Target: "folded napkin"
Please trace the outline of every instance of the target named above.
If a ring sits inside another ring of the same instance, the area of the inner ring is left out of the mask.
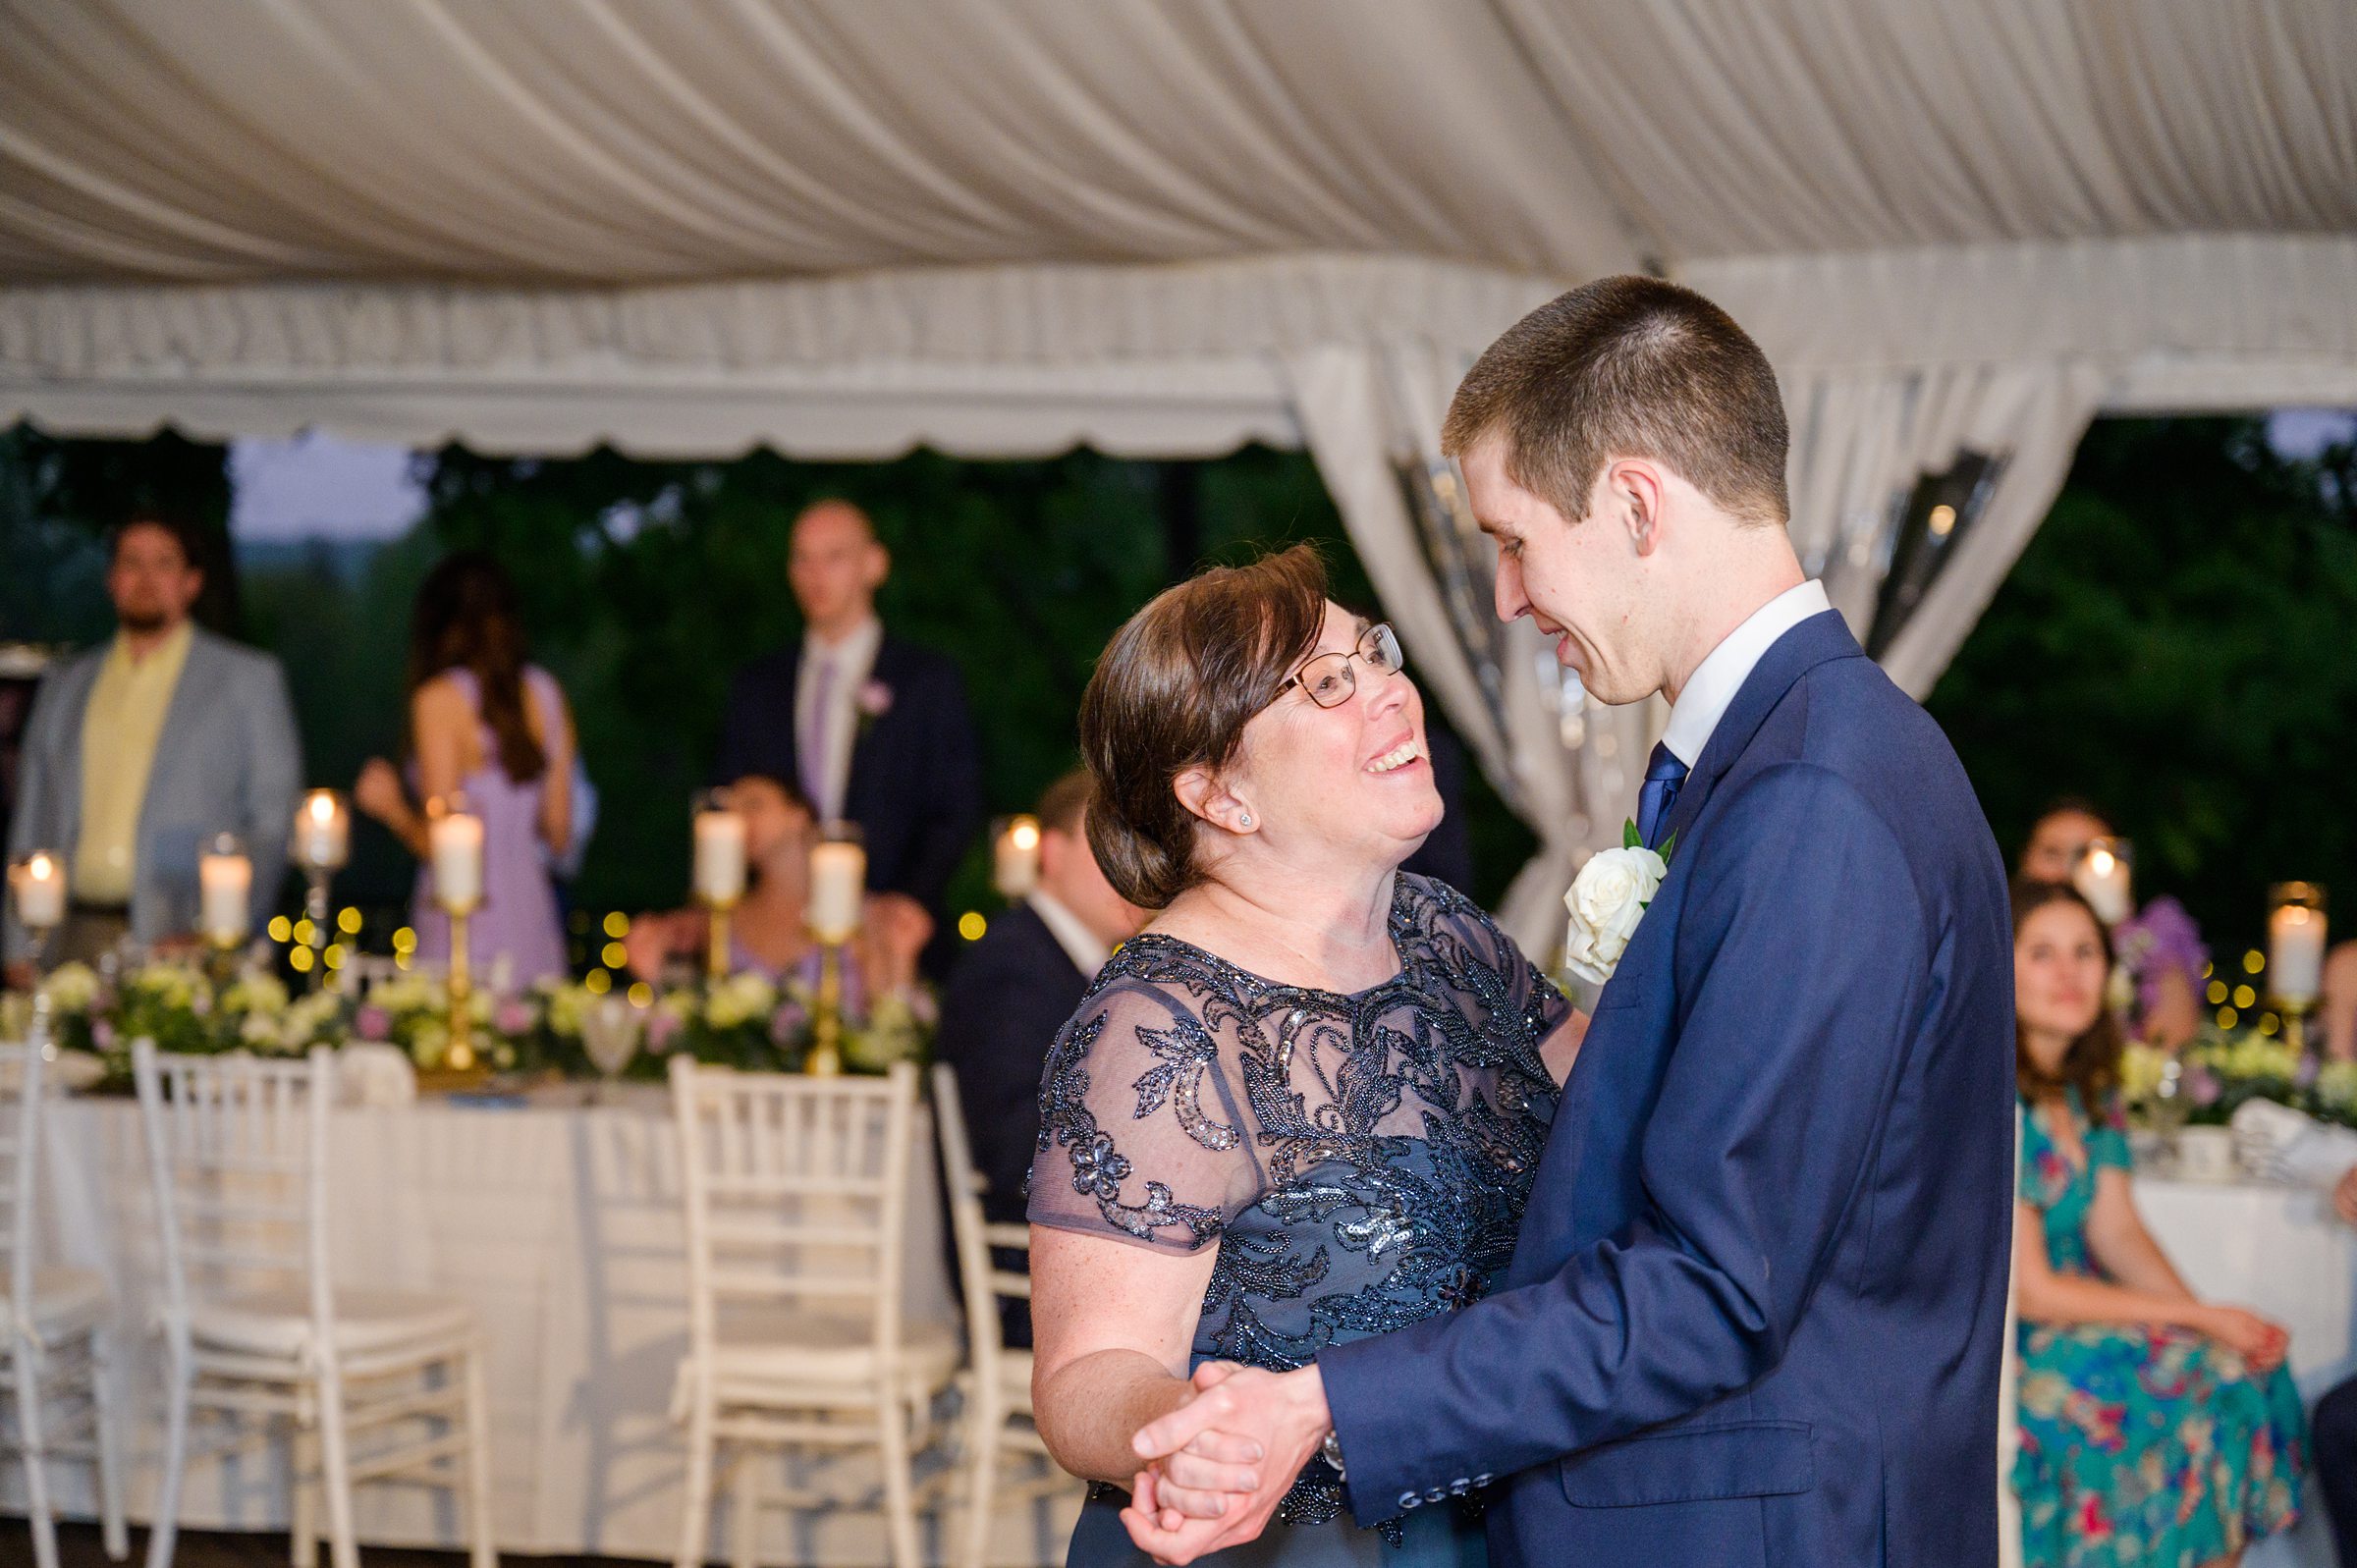
[[[2352,1166],[2357,1166],[2357,1132],[2324,1123],[2293,1108],[2263,1099],[2246,1102],[2229,1120],[2237,1154],[2244,1168],[2267,1179],[2297,1186],[2331,1189]]]

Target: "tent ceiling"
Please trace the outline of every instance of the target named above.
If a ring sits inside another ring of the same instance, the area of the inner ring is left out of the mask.
[[[2338,0],[2225,6],[2037,0],[1704,0],[1632,6],[1598,0],[996,0],[458,5],[445,0],[0,0],[0,283],[398,278],[538,285],[795,277],[881,267],[1194,260],[1301,251],[1405,253],[1560,278],[1729,255],[2229,231],[2357,231],[2357,6]]]

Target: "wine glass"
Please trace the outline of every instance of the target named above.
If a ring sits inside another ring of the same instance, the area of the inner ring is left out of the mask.
[[[582,1019],[582,1036],[585,1052],[601,1078],[595,1099],[600,1102],[609,1099],[614,1085],[637,1054],[642,1030],[641,1010],[621,995],[610,994],[599,999],[586,1009]]]

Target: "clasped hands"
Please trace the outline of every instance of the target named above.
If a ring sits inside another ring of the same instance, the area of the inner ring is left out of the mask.
[[[1197,1368],[1187,1403],[1144,1427],[1131,1439],[1144,1468],[1134,1478],[1131,1505],[1120,1515],[1134,1543],[1160,1563],[1179,1564],[1257,1538],[1303,1467],[1317,1453],[1332,1424],[1319,1371],[1314,1365],[1282,1375],[1216,1361]]]

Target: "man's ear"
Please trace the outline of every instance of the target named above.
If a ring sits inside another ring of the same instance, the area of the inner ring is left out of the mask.
[[[1661,548],[1667,487],[1661,468],[1646,459],[1622,459],[1614,460],[1606,470],[1605,485],[1609,504],[1616,515],[1615,519],[1626,530],[1638,555],[1651,556]]]
[[[1198,819],[1232,833],[1250,832],[1250,809],[1206,769],[1197,767],[1183,770],[1173,782],[1174,792],[1183,807]]]
[[[891,552],[882,543],[876,542],[871,545],[869,569],[866,575],[866,587],[871,591],[880,588],[888,579],[892,564]]]

